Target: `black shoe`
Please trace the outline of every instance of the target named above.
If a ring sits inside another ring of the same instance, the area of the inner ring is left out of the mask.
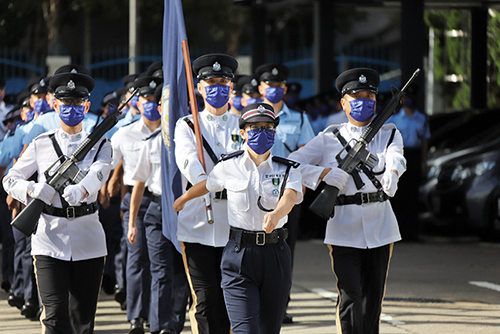
[[[283,320],[283,324],[289,324],[293,323],[293,317],[287,313],[285,313]]]
[[[16,308],[20,309],[23,307],[24,303],[24,299],[21,297],[17,296],[12,293],[8,295],[8,304],[13,307],[18,307]]]
[[[22,307],[21,310],[21,315],[23,315],[27,318],[30,319],[34,319],[36,318],[39,311],[39,309],[38,305],[35,305],[28,301],[26,301]]]
[[[137,319],[133,319],[129,322],[131,323],[131,327],[129,331],[129,334],[144,334],[144,320],[141,318],[135,318]]]
[[[114,279],[112,279],[109,275],[105,274],[104,273],[102,280],[102,285],[101,283],[102,289],[107,295],[111,295],[115,293],[115,284]]]
[[[124,303],[120,304],[120,307],[122,311],[126,311],[127,309],[127,302],[125,301]]]
[[[9,281],[3,281],[1,284],[1,288],[7,293],[9,293],[11,288],[11,285]]]
[[[123,304],[126,300],[126,294],[125,290],[118,287],[118,285],[115,285],[114,294],[114,300],[121,304]]]

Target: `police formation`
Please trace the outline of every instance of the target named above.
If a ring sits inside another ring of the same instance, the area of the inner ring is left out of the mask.
[[[282,64],[263,64],[252,75],[236,75],[238,64],[235,58],[224,54],[207,54],[196,59],[191,66],[198,81],[196,88],[202,102],[197,123],[190,115],[177,120],[174,133],[176,163],[182,175],[183,194],[173,206],[178,213],[177,238],[174,242],[163,236],[161,196],[162,100],[163,70],[161,61],[152,63],[145,73],[128,75],[122,79],[123,86],[104,95],[98,113],[92,112],[89,98],[95,83],[88,70],[78,64],[60,67],[51,77],[30,78],[25,91],[18,92],[15,106],[3,103],[5,82],[0,82],[0,116],[3,120],[0,160],[3,174],[2,210],[13,219],[33,203],[40,203],[33,235],[10,227],[10,219],[2,219],[3,255],[2,286],[9,294],[8,303],[28,318],[40,320],[43,333],[93,333],[99,290],[114,296],[130,324],[129,333],[179,333],[183,330],[187,309],[192,333],[208,334],[251,333],[279,333],[283,323],[292,323],[293,319],[286,311],[290,296],[294,248],[307,208],[300,205],[307,187],[310,194],[323,182],[338,189],[338,196],[326,225],[325,243],[328,247],[339,292],[336,308],[337,333],[378,333],[387,273],[394,242],[401,240],[397,222],[388,199],[395,195],[399,179],[406,169],[402,136],[393,124],[384,124],[365,148],[375,157],[374,163],[347,171],[339,168],[339,162],[359,139],[374,117],[380,80],[378,72],[365,68],[352,69],[340,74],[335,85],[340,97],[343,121],[314,132],[310,116],[296,109],[301,84],[287,83],[290,69]],[[96,132],[107,126],[106,118],[117,116],[115,109],[122,110],[117,122],[99,137],[85,155],[73,162],[74,177],[56,187],[48,181],[67,157],[74,156]],[[204,165],[198,155],[195,131],[200,131],[203,142]],[[207,221],[207,205],[213,212],[213,224]],[[181,246],[180,254],[174,245],[178,240]]]

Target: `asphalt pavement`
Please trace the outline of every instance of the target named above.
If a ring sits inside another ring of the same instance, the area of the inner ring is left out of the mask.
[[[381,334],[486,333],[500,333],[500,244],[483,244],[472,238],[456,240],[433,238],[421,243],[396,243],[389,275],[386,297],[384,302],[381,329]],[[294,323],[283,326],[281,333],[299,333],[310,334],[336,333],[334,317],[336,296],[335,279],[331,271],[328,250],[320,239],[297,242],[293,287],[288,311],[293,317]],[[115,334],[128,333],[129,326],[126,320],[126,314],[111,297],[101,292],[96,319],[95,334]],[[24,334],[41,333],[40,322],[28,320],[21,316],[17,309],[9,306],[6,301],[7,295],[1,290],[0,295],[0,333]],[[183,333],[190,333],[190,325],[187,319]]]

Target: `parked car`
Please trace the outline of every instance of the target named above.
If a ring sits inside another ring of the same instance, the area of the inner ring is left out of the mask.
[[[436,136],[433,140],[427,164],[428,171],[424,182],[420,189],[420,199],[425,208],[425,215],[431,223],[452,228],[457,227],[468,227],[476,229],[482,237],[495,238],[500,237],[500,110],[469,114],[465,114],[452,121],[453,125],[442,131],[437,130]]]

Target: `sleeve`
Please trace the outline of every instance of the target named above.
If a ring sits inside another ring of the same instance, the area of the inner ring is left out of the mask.
[[[32,143],[18,160],[16,164],[10,169],[8,174],[3,178],[3,185],[6,192],[14,198],[24,204],[27,204],[27,189],[30,182],[26,180],[33,175],[37,171],[38,167],[36,160],[36,147],[35,143]]]
[[[386,158],[386,170],[398,170],[398,175],[400,178],[406,170],[406,160],[403,154],[403,141],[402,136],[399,130],[396,130],[394,138],[392,142],[387,149]]]
[[[139,159],[132,176],[132,179],[136,181],[145,182],[150,178],[152,170],[151,166],[150,153],[149,147],[151,139],[143,142],[140,151],[138,160]]]
[[[35,138],[46,131],[44,127],[40,124],[37,122],[38,123],[34,123],[32,127],[28,133],[26,133],[22,140],[23,147],[25,145],[29,145],[33,140]],[[40,116],[38,117],[44,117],[42,116],[44,115]]]
[[[98,154],[97,159],[92,164],[87,174],[80,183],[87,191],[89,197],[97,193],[101,187],[105,184],[109,176],[109,174],[112,168],[112,149],[111,145],[107,139],[102,139],[106,141],[105,142],[102,147]]]
[[[303,185],[311,189],[315,190],[321,181],[319,177],[325,167],[316,166],[322,162],[324,153],[324,134],[320,133],[305,145],[289,155],[288,159],[296,161],[300,163],[299,169],[301,174]]]
[[[300,131],[300,135],[297,142],[297,146],[305,145],[306,144],[315,137],[314,131],[308,117],[304,112],[301,116],[303,121]]]
[[[176,124],[174,132],[175,150],[175,160],[180,171],[192,185],[198,183],[206,178],[206,174],[198,156],[198,153],[193,131],[183,119],[179,119]]]
[[[291,168],[287,182],[285,186],[285,189],[291,189],[296,191],[297,193],[297,197],[295,203],[296,204],[297,204],[301,203],[303,199],[302,184],[302,179],[300,170],[297,168]]]
[[[111,138],[112,154],[112,169],[115,169],[119,163],[123,158],[123,152],[121,151],[120,142],[120,137],[121,131],[117,131]]]
[[[209,192],[216,192],[221,191],[225,188],[224,179],[224,166],[227,164],[223,161],[219,163],[218,163],[210,173],[208,176],[207,180],[206,187]]]

